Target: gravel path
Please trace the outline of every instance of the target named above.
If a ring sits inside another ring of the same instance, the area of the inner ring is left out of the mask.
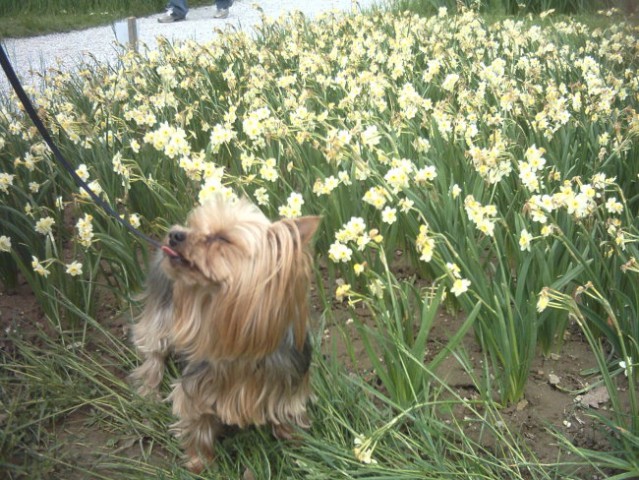
[[[382,0],[357,0],[358,6],[354,7],[352,0],[254,0],[236,0],[227,19],[217,20],[212,18],[215,6],[194,8],[190,10],[186,20],[170,24],[159,24],[157,20],[163,12],[137,20],[138,37],[141,43],[152,49],[156,47],[156,38],[161,35],[171,40],[190,39],[204,42],[213,38],[216,34],[215,29],[228,25],[247,30],[251,29],[260,22],[260,12],[254,7],[258,4],[268,18],[276,18],[285,13],[297,10],[312,18],[323,12],[332,10],[349,11],[353,8],[364,10],[376,5],[382,5]],[[74,67],[89,54],[102,63],[115,60],[120,49],[117,44],[113,26],[109,25],[69,33],[46,35],[21,39],[4,39],[3,43],[16,71],[26,84],[37,85],[37,77],[32,72],[42,72],[52,67],[68,69]],[[6,91],[7,81],[0,68],[0,91]]]

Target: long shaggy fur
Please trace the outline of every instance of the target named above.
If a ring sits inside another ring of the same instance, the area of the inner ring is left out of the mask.
[[[233,202],[218,198],[192,211],[185,227],[175,226],[170,231],[164,248],[156,257],[151,267],[141,316],[133,331],[134,342],[145,361],[131,374],[143,395],[156,395],[163,375],[165,356],[174,352],[186,360],[186,366],[169,397],[178,420],[173,429],[185,448],[192,470],[198,470],[212,457],[214,441],[223,425],[240,426],[271,424],[275,432],[287,436],[291,425],[309,427],[306,408],[311,392],[308,373],[312,353],[308,331],[308,289],[311,272],[311,257],[306,248],[319,223],[319,217],[305,217],[271,223],[255,206],[245,200]]]

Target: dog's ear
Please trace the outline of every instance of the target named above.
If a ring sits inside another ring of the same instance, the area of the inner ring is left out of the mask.
[[[296,226],[298,230],[302,244],[303,245],[307,245],[310,241],[315,233],[321,221],[321,217],[317,216],[306,216],[293,219],[293,222]]]
[[[278,250],[282,248],[292,247],[291,252],[299,247],[303,248],[310,243],[321,221],[321,217],[317,216],[305,216],[292,219],[286,218],[272,223],[269,229],[269,237]]]

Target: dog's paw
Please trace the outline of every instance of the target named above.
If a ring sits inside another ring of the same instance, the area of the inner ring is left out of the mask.
[[[203,458],[202,455],[189,455],[184,465],[186,469],[193,473],[198,474],[202,472],[206,467],[209,463],[213,462],[213,456]]]
[[[192,457],[187,461],[185,463],[185,468],[189,470],[189,471],[193,473],[198,474],[202,472],[205,466],[204,462],[198,457],[196,456],[197,457]]]
[[[299,443],[301,441],[301,437],[294,426],[290,424],[272,424],[272,432],[274,437],[279,440],[286,441],[290,441],[295,443]]]
[[[152,387],[145,385],[140,385],[136,390],[138,394],[145,399],[150,401],[159,402],[162,400],[160,393],[158,388]]]

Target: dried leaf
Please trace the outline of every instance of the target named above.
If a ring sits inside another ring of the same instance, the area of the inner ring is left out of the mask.
[[[580,403],[584,406],[597,409],[603,404],[607,403],[610,399],[609,394],[605,386],[601,386],[591,390],[582,397]]]

